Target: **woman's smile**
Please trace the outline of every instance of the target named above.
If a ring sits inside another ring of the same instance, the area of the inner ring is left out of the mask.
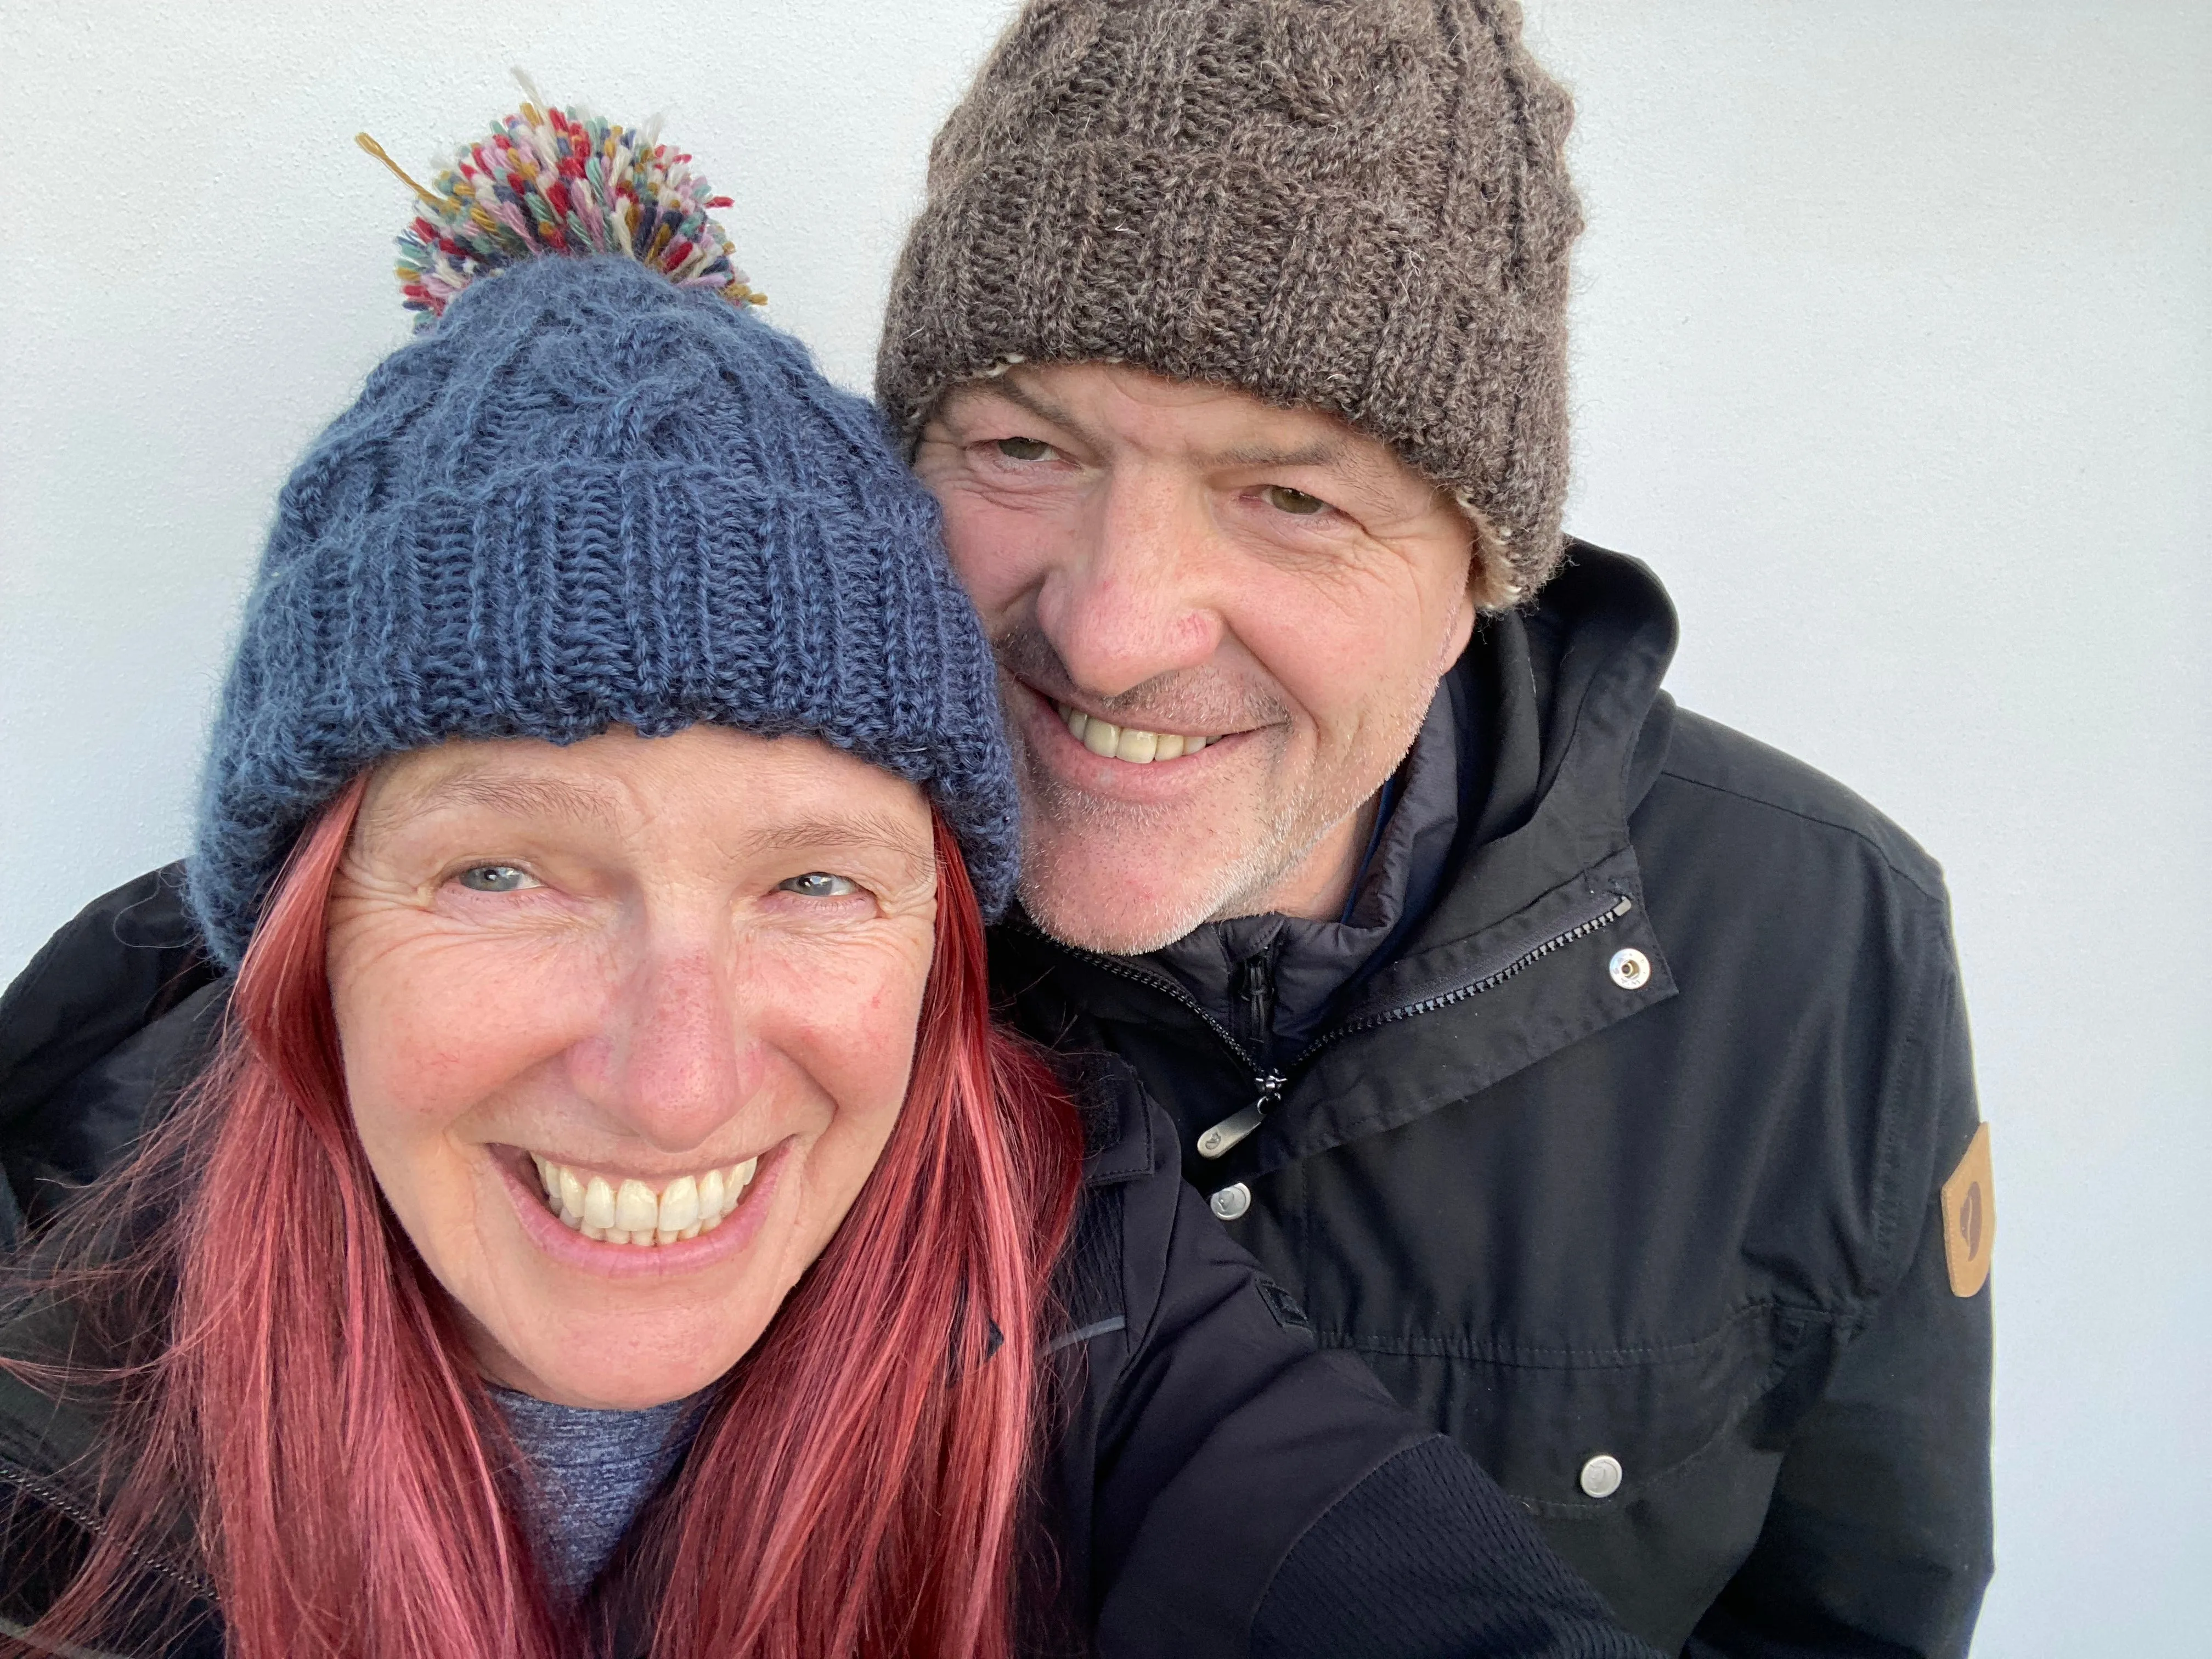
[[[605,1172],[528,1151],[550,1210],[586,1238],[620,1245],[646,1247],[672,1244],[716,1229],[738,1206],[758,1169],[758,1155],[659,1182]]]
[[[762,1154],[695,1175],[673,1177],[656,1189],[652,1182],[553,1163],[519,1147],[490,1146],[492,1165],[514,1205],[522,1231],[536,1248],[563,1267],[607,1278],[663,1279],[702,1271],[739,1255],[757,1238],[775,1198],[795,1140],[787,1139]],[[677,1194],[676,1215],[684,1213],[683,1182],[691,1182],[693,1204],[709,1195],[715,1201],[714,1220],[690,1222],[665,1241],[656,1223],[640,1240],[635,1230],[595,1226],[550,1194],[539,1162],[556,1172],[551,1184],[562,1188],[562,1176],[580,1182],[587,1206],[595,1182],[611,1190],[617,1218],[639,1219],[644,1202],[665,1205],[672,1192]]]

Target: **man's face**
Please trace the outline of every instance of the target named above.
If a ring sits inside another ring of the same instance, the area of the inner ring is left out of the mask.
[[[1038,924],[1069,944],[1125,954],[1156,949],[1212,919],[1272,911],[1332,917],[1345,900],[1375,793],[1409,748],[1442,674],[1466,646],[1475,616],[1469,583],[1474,526],[1449,499],[1377,441],[1315,410],[1282,410],[1219,386],[1172,382],[1123,365],[1032,365],[952,392],[924,432],[915,470],[942,501],[950,555],[994,638],[1027,814],[1024,902]]]

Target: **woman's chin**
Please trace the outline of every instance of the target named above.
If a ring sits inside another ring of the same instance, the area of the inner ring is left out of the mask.
[[[752,1344],[747,1341],[731,1353],[731,1333],[726,1326],[709,1332],[674,1327],[665,1318],[651,1321],[651,1330],[629,1332],[629,1340],[604,1340],[594,1352],[579,1344],[577,1333],[564,1328],[514,1334],[479,1356],[485,1376],[493,1384],[561,1405],[600,1410],[640,1410],[694,1396],[725,1376]],[[670,1344],[690,1349],[680,1356],[670,1351]]]
[[[479,1370],[492,1383],[556,1403],[592,1409],[641,1409],[692,1396],[727,1374],[760,1340],[818,1246],[799,1248],[797,1206],[804,1190],[799,1145],[789,1139],[769,1149],[718,1227],[663,1244],[596,1240],[557,1218],[527,1176],[528,1157],[495,1148],[479,1149],[471,1174],[478,1194],[470,1225],[433,1239],[425,1255],[459,1312]]]

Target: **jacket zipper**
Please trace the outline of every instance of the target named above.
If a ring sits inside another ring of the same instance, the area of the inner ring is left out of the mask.
[[[11,1462],[0,1462],[0,1483],[14,1485],[79,1526],[90,1538],[104,1537],[107,1529],[105,1517],[77,1501],[53,1482]],[[191,1595],[217,1605],[213,1584],[149,1551],[134,1545],[125,1553],[141,1565],[168,1579]]]
[[[1316,1036],[1281,1070],[1262,1066],[1229,1030],[1174,980],[1139,969],[1118,958],[1048,940],[1058,948],[1109,973],[1163,994],[1194,1016],[1252,1076],[1256,1096],[1250,1104],[1200,1133],[1195,1146],[1200,1157],[1218,1159],[1258,1129],[1269,1109],[1279,1103],[1291,1079],[1318,1054],[1348,1036],[1438,1010],[1496,988],[1553,952],[1612,925],[1633,909],[1633,901],[1624,895],[1607,894],[1598,905],[1543,942],[1515,953],[1495,965],[1481,964],[1472,976],[1455,988],[1339,1025]],[[1037,938],[1048,939],[1024,916],[1018,924]]]
[[[1275,988],[1273,980],[1274,949],[1272,944],[1244,959],[1237,969],[1237,999],[1241,1011],[1241,1024],[1248,1037],[1242,1045],[1248,1049],[1263,1049],[1272,1042],[1275,1004]]]

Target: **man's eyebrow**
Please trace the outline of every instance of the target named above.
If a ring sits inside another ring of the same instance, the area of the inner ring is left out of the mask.
[[[1264,468],[1342,467],[1357,483],[1373,483],[1381,470],[1370,457],[1360,454],[1340,435],[1326,435],[1289,447],[1249,443],[1197,456],[1201,466]],[[954,395],[971,398],[998,398],[1096,447],[1096,437],[1068,411],[1035,392],[1006,378],[967,383]]]
[[[1085,443],[1096,447],[1095,436],[1064,409],[1047,398],[1004,377],[971,381],[957,389],[950,401],[964,401],[991,398],[1000,398],[1049,425],[1055,426]]]
[[[1364,458],[1357,457],[1346,444],[1335,438],[1322,438],[1293,448],[1276,448],[1261,445],[1243,445],[1203,456],[1202,464],[1219,466],[1279,467],[1334,466],[1350,462],[1354,471],[1361,470]]]
[[[732,840],[738,850],[752,854],[796,852],[884,851],[917,864],[932,864],[934,854],[927,834],[886,816],[866,814],[816,817],[738,830]]]
[[[550,817],[588,823],[610,832],[620,830],[620,817],[612,799],[600,791],[566,779],[461,772],[438,781],[403,802],[386,803],[378,817],[404,811],[419,811],[452,805],[476,805],[520,818]]]

